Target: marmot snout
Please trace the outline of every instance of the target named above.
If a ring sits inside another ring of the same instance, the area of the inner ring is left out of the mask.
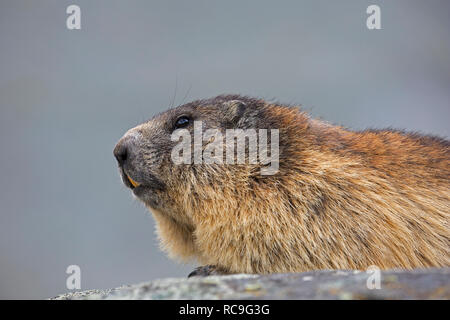
[[[196,101],[171,109],[128,131],[114,149],[124,183],[151,211],[157,223],[157,230],[162,246],[170,255],[184,260],[195,259],[203,264],[214,265],[225,272],[239,273],[299,272],[316,269],[365,269],[372,264],[382,268],[405,268],[450,266],[450,260],[450,162],[449,141],[440,138],[391,130],[369,130],[357,132],[311,119],[297,108],[234,95]],[[277,173],[270,175],[261,175],[262,163],[227,164],[205,163],[174,164],[171,155],[178,142],[171,137],[174,130],[182,128],[194,135],[194,121],[202,121],[202,130],[215,129],[225,134],[226,129],[279,129]]]

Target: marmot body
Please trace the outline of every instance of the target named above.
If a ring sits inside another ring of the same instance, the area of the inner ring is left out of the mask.
[[[373,264],[381,268],[406,268],[450,266],[450,145],[447,140],[435,137],[389,130],[370,130],[355,132],[311,118],[297,108],[235,95],[195,101],[167,111],[128,131],[114,149],[124,182],[151,211],[157,223],[157,231],[163,248],[172,256],[183,260],[196,259],[203,264],[214,265],[225,272],[241,273],[299,272],[316,269],[365,269]],[[175,165],[171,160],[171,151],[177,142],[171,141],[171,134],[178,126],[193,131],[192,121],[203,121],[203,129],[216,128],[223,130],[231,128],[279,129],[279,170],[275,175],[262,176],[256,164],[187,164]]]

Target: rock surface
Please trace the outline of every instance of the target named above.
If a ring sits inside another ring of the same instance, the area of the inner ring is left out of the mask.
[[[440,269],[414,270],[413,271],[397,270],[381,271],[379,284],[380,289],[369,289],[367,284],[377,285],[373,277],[374,273],[368,273],[364,271],[317,271],[301,273],[262,275],[248,275],[244,274],[224,276],[161,279],[139,284],[104,290],[94,290],[63,294],[52,299],[450,299],[450,267]]]

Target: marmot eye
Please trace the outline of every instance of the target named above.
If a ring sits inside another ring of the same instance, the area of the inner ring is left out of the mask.
[[[190,121],[189,117],[186,116],[182,116],[178,118],[175,123],[175,129],[183,128],[187,126],[190,122]]]

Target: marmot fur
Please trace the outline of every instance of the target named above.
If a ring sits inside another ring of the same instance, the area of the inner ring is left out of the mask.
[[[223,95],[211,99],[195,101],[169,110],[128,131],[118,143],[114,151],[124,182],[151,211],[156,221],[157,231],[163,248],[170,256],[186,260],[193,259],[227,273],[256,273],[299,272],[318,269],[365,269],[372,265],[382,268],[417,268],[450,266],[450,158],[449,141],[437,137],[391,130],[376,130],[354,131],[312,119],[298,108],[237,95]],[[279,170],[274,175],[260,175],[260,164],[174,164],[171,159],[171,151],[178,142],[171,140],[171,134],[178,126],[193,132],[193,122],[202,120],[203,129],[216,128],[222,131],[233,128],[248,129],[279,129]]]

